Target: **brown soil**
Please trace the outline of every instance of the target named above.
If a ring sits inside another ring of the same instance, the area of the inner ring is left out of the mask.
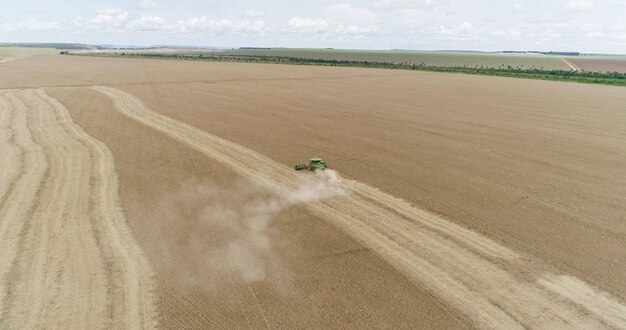
[[[571,62],[575,66],[585,71],[612,72],[617,72],[626,73],[626,60],[599,59],[579,58],[568,58],[567,61]]]
[[[327,68],[238,64],[234,70],[249,68],[251,78],[204,83],[119,86],[140,98],[152,109],[263,153],[284,164],[296,164],[314,154],[322,157],[341,173],[383,189],[520,249],[536,255],[621,296],[626,296],[626,287],[620,277],[626,273],[626,264],[616,261],[626,259],[625,225],[626,205],[621,196],[625,195],[626,145],[622,107],[626,100],[623,88],[446,74],[390,72],[381,70],[345,70],[343,77],[320,78]],[[165,73],[171,69],[168,61],[154,61]],[[276,77],[295,76],[299,78],[260,78],[261,74]],[[211,70],[211,65],[197,65],[198,69]]]
[[[340,68],[63,57],[56,56],[3,63],[1,87],[77,86],[112,85],[137,97],[150,109],[256,151],[284,165],[299,163],[314,155],[322,157],[339,172],[439,214],[451,222],[480,233],[498,246],[511,248],[525,265],[520,267],[498,260],[476,259],[487,267],[494,263],[507,272],[494,274],[507,285],[519,283],[506,277],[519,270],[518,276],[538,277],[536,284],[584,306],[594,306],[603,295],[589,288],[589,284],[613,295],[608,324],[623,324],[619,317],[626,290],[622,277],[626,274],[625,217],[626,124],[622,113],[626,98],[622,88],[462,75]],[[121,186],[122,202],[134,234],[157,272],[161,324],[167,327],[247,326],[296,327],[459,327],[457,322],[481,324],[480,318],[450,301],[436,283],[412,278],[403,261],[393,262],[382,246],[350,238],[328,223],[315,209],[294,208],[283,212],[270,226],[273,265],[264,281],[252,283],[220,276],[224,272],[203,267],[187,242],[207,240],[212,247],[222,245],[229,235],[213,227],[203,228],[193,223],[204,202],[192,187],[209,179],[217,186],[230,187],[239,175],[197,149],[154,127],[149,128],[115,111],[110,98],[87,88],[48,88],[47,93],[60,100],[89,134],[107,144],[114,155]],[[478,274],[446,263],[448,255],[470,261],[462,248],[427,257],[454,274]],[[359,193],[351,203],[361,206],[360,196],[383,196],[377,192]],[[540,290],[531,284],[529,297]],[[543,271],[574,276],[544,275]],[[170,200],[171,193],[186,197]],[[370,209],[377,214],[385,214],[383,209]],[[427,250],[446,240],[445,235]],[[442,228],[437,235],[451,233]]]
[[[69,108],[75,120],[95,137],[105,142],[114,154],[121,184],[121,193],[125,211],[132,227],[157,273],[160,323],[163,328],[257,328],[262,326],[289,328],[347,327],[410,328],[416,325],[439,328],[454,328],[468,326],[458,322],[462,317],[401,275],[373,252],[301,208],[294,208],[279,216],[272,224],[269,230],[273,246],[272,255],[277,265],[270,269],[265,280],[250,284],[238,277],[236,272],[228,272],[228,278],[224,279],[224,272],[203,267],[204,260],[212,249],[225,243],[219,228],[205,228],[197,224],[198,214],[207,204],[191,186],[202,183],[227,187],[238,180],[232,171],[187,146],[113,111],[111,101],[101,94],[87,88],[47,90]],[[197,251],[188,245],[190,241],[206,241],[209,246],[204,250]]]

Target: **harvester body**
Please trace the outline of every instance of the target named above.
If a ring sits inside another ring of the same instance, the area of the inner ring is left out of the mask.
[[[305,164],[295,165],[294,169],[298,171],[305,170],[311,171],[320,170],[325,170],[327,167],[326,162],[319,158],[314,158],[310,159],[308,164]]]

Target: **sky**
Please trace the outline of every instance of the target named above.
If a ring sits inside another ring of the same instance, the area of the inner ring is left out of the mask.
[[[255,46],[268,47],[371,49],[462,50],[479,50],[488,51],[507,50],[576,51],[592,53],[626,53],[626,0],[463,0],[326,0],[304,1],[268,0],[261,1],[241,0],[222,1],[218,0],[89,0],[0,0],[0,42],[73,42],[93,44],[130,45],[185,45],[227,47]]]

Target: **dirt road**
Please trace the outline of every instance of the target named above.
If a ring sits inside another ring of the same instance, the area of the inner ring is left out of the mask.
[[[0,329],[40,329],[52,327],[82,329],[101,329],[152,328],[157,326],[153,294],[152,271],[130,232],[119,204],[118,184],[111,153],[103,143],[92,138],[73,122],[66,108],[40,90],[1,90],[0,95],[0,148],[2,152],[0,182]]]
[[[330,222],[375,251],[407,276],[462,312],[478,326],[488,328],[560,327],[576,328],[626,327],[626,307],[616,299],[567,274],[553,274],[547,265],[511,250],[490,239],[409,204],[399,199],[357,181],[347,180],[343,184],[351,193],[346,197],[330,199],[307,206],[309,210]],[[130,94],[109,87],[94,87],[113,99],[116,109],[131,118],[166,134],[219,161],[244,176],[261,176],[271,180],[281,187],[292,187],[299,176],[287,167],[251,150],[150,110]]]
[[[569,60],[565,58],[561,58],[561,60],[565,63],[574,71],[578,71],[579,69],[578,67],[573,64]]]

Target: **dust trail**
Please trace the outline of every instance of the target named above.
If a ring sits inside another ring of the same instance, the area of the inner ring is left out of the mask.
[[[302,176],[294,188],[280,188],[265,179],[252,177],[240,180],[234,184],[224,187],[207,180],[185,182],[177,189],[167,193],[158,204],[156,213],[167,219],[164,223],[173,223],[184,224],[185,231],[178,231],[172,228],[156,228],[151,235],[154,240],[173,240],[174,252],[169,249],[159,251],[164,260],[188,260],[183,263],[177,262],[167,265],[172,276],[180,285],[197,289],[212,290],[215,283],[231,276],[241,279],[248,283],[252,283],[263,280],[268,272],[280,272],[284,277],[286,272],[276,261],[269,227],[277,215],[293,206],[347,194],[341,184],[341,180],[333,170]],[[211,270],[211,279],[200,277],[195,273],[198,267]],[[197,214],[185,214],[184,210],[198,209]],[[188,268],[180,270],[181,264]]]
[[[481,328],[578,328],[582,329],[618,327],[626,329],[626,324],[620,314],[625,306],[617,298],[600,292],[582,281],[550,281],[553,275],[544,273],[547,266],[535,260],[528,262],[528,258],[480,234],[459,226],[448,220],[414,206],[402,200],[357,181],[345,180],[342,184],[351,194],[307,203],[308,209],[369,247],[412,280],[447,302]],[[92,87],[111,97],[117,110],[130,118],[155,129],[183,143],[226,165],[244,177],[263,177],[280,189],[295,188],[301,174],[252,150],[210,134],[190,125],[152,111],[130,94],[108,87]],[[578,291],[589,293],[581,296],[569,293]],[[608,305],[605,297],[611,298]]]
[[[0,117],[7,120],[7,124],[0,124],[0,148],[10,151],[0,164],[2,173],[0,184],[5,187],[0,207],[0,328],[44,329],[50,327],[92,329],[154,328],[156,324],[152,287],[152,272],[130,232],[120,208],[116,175],[112,155],[104,144],[92,138],[73,122],[67,110],[59,103],[40,90],[5,91],[0,94]]]
[[[272,219],[281,212],[297,204],[313,202],[346,194],[344,190],[339,184],[340,180],[333,171],[315,173],[315,175],[303,177],[293,189],[280,189],[270,182],[263,180],[250,179],[244,184],[240,184],[232,189],[224,190],[211,190],[208,195],[211,204],[203,210],[200,219],[210,224],[220,225],[228,233],[230,238],[228,243],[225,247],[211,251],[208,255],[207,262],[214,267],[220,267],[224,257],[228,268],[234,268],[236,273],[249,283],[264,280],[266,271],[266,264],[274,259],[272,255],[272,243],[267,231]]]

